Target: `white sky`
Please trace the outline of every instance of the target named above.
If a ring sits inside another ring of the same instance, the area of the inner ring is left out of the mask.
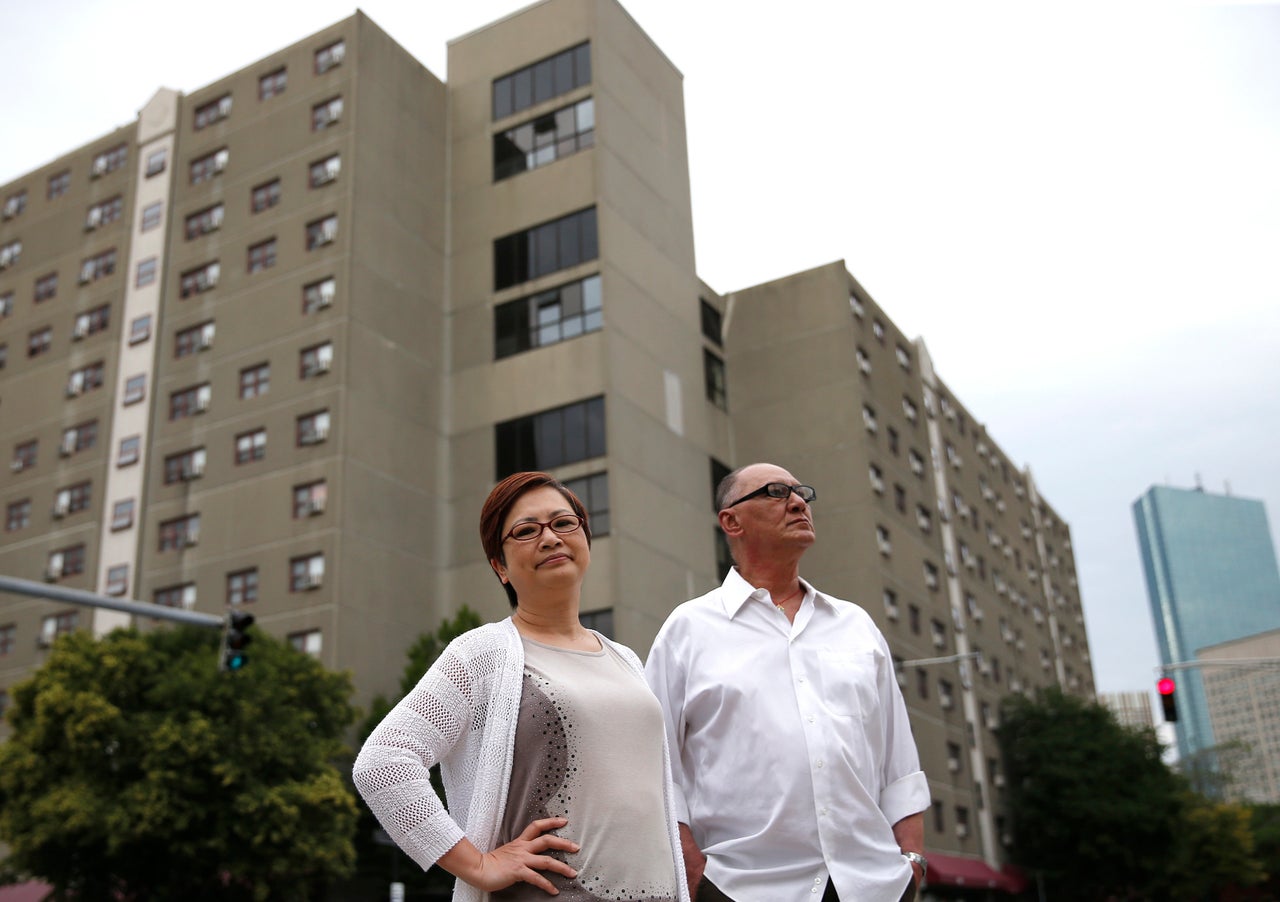
[[[1280,9],[1271,5],[931,3],[798,0],[785,4],[723,0],[623,0],[628,10],[684,75],[699,275],[722,293],[840,258],[906,334],[923,336],[941,376],[1016,462],[1031,465],[1038,486],[1072,526],[1097,682],[1102,691],[1151,688],[1157,656],[1129,505],[1153,483],[1224,489],[1280,507]],[[354,12],[343,0],[163,5],[137,0],[53,0],[46,4],[9,4],[0,33],[0,82],[5,86],[0,185],[130,121],[159,86],[192,91]],[[364,12],[443,79],[447,42],[525,5],[517,0],[367,0]]]

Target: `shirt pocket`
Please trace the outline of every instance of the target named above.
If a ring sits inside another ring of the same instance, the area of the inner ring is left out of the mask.
[[[874,713],[878,697],[877,684],[878,656],[874,651],[865,649],[824,649],[819,651],[820,683],[822,687],[821,702],[830,713],[837,716],[867,718]]]

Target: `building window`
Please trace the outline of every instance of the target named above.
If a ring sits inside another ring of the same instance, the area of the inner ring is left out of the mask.
[[[127,144],[121,144],[96,155],[93,161],[90,174],[91,178],[97,178],[101,176],[121,169],[127,161],[128,153]]]
[[[118,446],[117,463],[117,467],[123,467],[137,463],[140,457],[140,436],[129,436],[121,439]]]
[[[226,604],[231,605],[246,605],[258,601],[259,576],[257,568],[249,568],[244,570],[228,573],[226,577]]]
[[[75,370],[70,374],[66,391],[67,397],[75,397],[101,387],[104,383],[104,362],[98,361]]]
[[[163,208],[163,203],[158,201],[148,205],[143,209],[140,224],[140,231],[145,232],[155,229],[160,226],[162,222]]]
[[[699,298],[701,329],[703,337],[721,347],[723,346],[722,325],[722,314],[705,299]]]
[[[120,195],[115,197],[92,205],[88,208],[86,217],[85,230],[90,231],[119,220],[122,216],[123,208],[123,199]]]
[[[185,238],[189,241],[218,230],[222,225],[224,217],[225,205],[220,203],[199,211],[188,216],[185,221]]]
[[[563,482],[582,502],[588,514],[588,520],[592,537],[596,538],[610,534],[609,496],[607,474],[603,472]]]
[[[232,107],[232,96],[228,93],[212,101],[203,104],[195,108],[194,117],[194,129],[198,131],[228,117]]]
[[[92,257],[86,258],[82,261],[79,278],[80,284],[85,284],[108,276],[114,273],[116,261],[116,249],[110,249]]]
[[[181,550],[189,546],[196,545],[199,537],[200,515],[196,513],[160,522],[158,551]]]
[[[51,347],[52,333],[51,327],[46,327],[30,332],[28,338],[28,357],[35,357],[40,355],[49,351]]]
[[[908,451],[909,464],[912,471],[916,476],[923,478],[925,470],[924,461],[923,457],[913,448]]]
[[[239,399],[249,399],[263,395],[269,390],[270,378],[270,368],[269,363],[264,363],[241,370],[239,377]]]
[[[138,262],[136,269],[135,287],[141,288],[154,283],[156,279],[158,268],[158,261],[156,257],[150,257]]]
[[[6,220],[14,218],[22,213],[25,209],[27,201],[27,194],[26,190],[19,190],[6,198],[0,218]]]
[[[576,103],[543,115],[493,136],[493,179],[497,181],[540,167],[594,145],[594,108],[592,98],[586,98]]]
[[[181,389],[171,394],[169,408],[169,420],[176,420],[196,415],[206,411],[211,401],[211,388],[208,383]]]
[[[222,148],[193,160],[190,165],[190,182],[193,186],[210,180],[225,170],[229,160],[229,149]]]
[[[859,370],[865,375],[869,375],[872,370],[872,366],[871,361],[866,351],[859,345],[855,350],[855,354]]]
[[[185,583],[158,589],[154,592],[153,599],[157,605],[188,610],[194,608],[197,597],[197,590],[194,583]]]
[[[303,349],[300,353],[300,378],[307,379],[316,377],[330,371],[333,361],[333,346],[330,341],[322,344]]]
[[[145,398],[146,380],[146,376],[142,374],[127,378],[122,399],[122,403],[127,406],[141,401]]]
[[[70,189],[70,170],[65,170],[50,177],[48,182],[47,199],[52,200],[61,197]]]
[[[899,606],[896,593],[892,590],[888,589],[884,589],[882,595],[882,599],[885,610],[886,616],[890,621],[897,621],[899,618]]]
[[[570,267],[596,259],[598,255],[597,224],[596,209],[592,207],[531,228],[502,237],[494,241],[494,290],[499,290]]]
[[[341,39],[317,50],[314,55],[314,70],[316,74],[322,74],[341,64],[345,56],[345,42]]]
[[[251,192],[251,213],[258,213],[277,205],[281,199],[281,181],[277,178],[253,188]]]
[[[923,564],[923,571],[925,584],[931,590],[936,591],[940,586],[939,572],[937,566],[931,562],[925,561]]]
[[[873,463],[869,465],[869,476],[872,487],[876,494],[883,494],[885,486],[883,478],[883,471],[879,466]]]
[[[85,569],[85,544],[79,544],[51,553],[48,560],[47,575],[54,579],[81,574]]]
[[[939,679],[938,686],[939,701],[942,708],[949,709],[953,707],[954,703],[954,689],[953,685],[950,681],[943,679]]]
[[[102,305],[77,316],[75,321],[72,335],[74,341],[107,329],[109,325],[109,319],[110,305]]]
[[[878,318],[873,321],[873,333],[876,339],[882,344],[884,343],[885,335],[885,328],[883,324]]]
[[[258,90],[260,100],[266,100],[279,95],[285,91],[287,84],[287,70],[284,66],[276,70],[259,77]]]
[[[50,273],[35,280],[34,295],[34,301],[38,303],[54,298],[57,294],[58,280],[57,273]]]
[[[584,627],[594,630],[607,638],[614,639],[614,620],[612,608],[580,613],[579,621]]]
[[[251,274],[263,271],[276,265],[277,242],[274,237],[249,247],[247,267],[249,273]]]
[[[323,553],[314,553],[307,555],[292,558],[290,562],[290,592],[296,592],[305,591],[319,588],[323,583],[325,568],[325,561]]]
[[[606,450],[604,397],[596,397],[584,401],[495,424],[496,478],[500,480],[511,473],[524,470],[545,470],[604,455]]]
[[[887,431],[888,447],[891,453],[895,455],[899,454],[899,435],[896,429],[888,426]]]
[[[927,700],[929,696],[928,684],[928,673],[924,668],[916,667],[917,687],[917,692],[920,699]]]
[[[149,154],[146,159],[145,176],[147,178],[153,177],[164,172],[167,165],[167,149],[161,148]]]
[[[898,362],[902,369],[909,372],[911,363],[911,354],[903,345],[899,344],[896,347],[896,354]]]
[[[7,354],[8,352],[6,343],[0,343],[0,369],[4,369],[7,362]]]
[[[731,472],[730,468],[715,458],[709,458],[710,468],[710,477],[712,506],[711,508],[713,512],[718,512],[718,508],[716,494],[721,483]]]
[[[22,499],[8,504],[6,510],[6,531],[16,531],[27,528],[30,524],[31,504],[30,499]]]
[[[201,477],[204,473],[207,457],[206,450],[202,447],[198,447],[164,457],[164,485],[192,480]]]
[[[16,624],[11,623],[0,626],[0,657],[6,656],[14,651],[16,639]],[[4,713],[0,710],[0,717]]]
[[[727,382],[724,361],[709,349],[703,348],[704,366],[704,383],[707,400],[722,410],[727,411]]]
[[[869,433],[874,434],[878,431],[878,425],[877,416],[874,408],[869,405],[863,404],[862,415],[865,428]]]
[[[534,348],[546,346],[602,328],[601,278],[598,274],[536,294],[498,305],[494,310],[495,360]]]
[[[288,634],[287,640],[291,648],[298,652],[314,656],[319,656],[322,648],[322,635],[320,629],[313,629]]]
[[[119,531],[132,527],[134,521],[135,499],[129,498],[114,503],[110,525],[111,531]]]
[[[492,87],[492,111],[494,120],[501,119],[575,89],[591,82],[590,44],[585,42],[494,80]]]
[[[319,131],[330,127],[338,122],[343,112],[343,97],[338,96],[313,106],[311,113],[312,131]]]
[[[876,525],[876,535],[877,547],[881,555],[888,557],[892,552],[890,534],[888,529],[880,525]]]
[[[300,519],[318,515],[325,511],[327,499],[327,487],[324,479],[314,482],[293,487],[293,519]]]
[[[255,430],[237,435],[235,439],[235,463],[239,465],[263,459],[265,455],[267,433],[265,428],[260,428]]]
[[[330,244],[337,238],[338,220],[336,213],[311,222],[306,225],[306,250],[312,250]]]
[[[11,464],[11,471],[18,472],[35,467],[37,463],[38,451],[38,440],[33,439],[15,445],[13,458]]]
[[[18,264],[22,250],[22,243],[18,240],[14,240],[0,246],[0,271]]]
[[[78,611],[69,611],[44,617],[41,624],[41,631],[38,640],[38,645],[43,648],[49,648],[57,638],[75,631],[78,625]]]
[[[201,266],[183,273],[180,278],[180,296],[184,298],[211,290],[217,286],[220,273],[220,265],[218,261],[212,261]]]
[[[907,419],[913,424],[917,422],[918,418],[918,413],[916,405],[908,398],[904,396],[902,400],[903,412]]]
[[[303,290],[302,313],[306,315],[331,306],[336,295],[336,280],[332,277],[328,277],[320,281],[306,285]]]
[[[124,596],[128,590],[128,564],[122,564],[108,568],[106,579],[105,594],[109,596]]]
[[[323,159],[311,163],[309,167],[309,186],[314,189],[336,180],[340,172],[341,164],[340,155],[335,153]]]
[[[54,517],[64,517],[68,514],[78,513],[82,510],[87,510],[93,499],[93,482],[77,482],[77,484],[60,489],[54,494]]]
[[[215,336],[215,321],[206,321],[175,333],[175,358],[180,358],[191,355],[211,347]]]
[[[312,445],[324,442],[327,438],[330,425],[330,417],[328,411],[320,411],[298,417],[296,423],[296,442],[298,446]]]
[[[60,446],[60,452],[62,456],[70,456],[81,451],[93,448],[96,444],[98,429],[97,419],[95,419],[64,430]]]
[[[0,319],[6,318],[12,314],[14,294],[11,290],[0,294]]]

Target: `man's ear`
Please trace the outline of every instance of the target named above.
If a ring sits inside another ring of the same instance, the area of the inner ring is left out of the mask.
[[[742,526],[735,512],[730,510],[721,510],[718,515],[719,524],[726,536],[736,536],[742,534]]]
[[[489,561],[491,567],[502,583],[506,584],[509,582],[504,564],[496,558],[490,558]]]

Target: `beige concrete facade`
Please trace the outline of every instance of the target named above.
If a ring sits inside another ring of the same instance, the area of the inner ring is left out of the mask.
[[[1253,804],[1280,804],[1280,629],[1197,650],[1214,737],[1221,752],[1218,759],[1219,769],[1232,777],[1225,787],[1228,798]]]
[[[21,256],[0,273],[0,298],[13,291],[12,309],[0,322],[0,449],[17,462],[27,441],[40,442],[34,465],[0,471],[0,503],[31,505],[0,537],[0,572],[42,579],[55,552],[83,543],[84,570],[53,576],[67,585],[104,591],[127,565],[126,595],[219,613],[244,603],[264,629],[356,675],[359,703],[394,689],[408,643],[465,603],[492,620],[509,610],[478,544],[478,509],[519,437],[520,458],[590,489],[596,536],[583,610],[643,655],[672,606],[717,584],[725,562],[710,498],[717,473],[757,460],[774,460],[817,488],[818,543],[805,558],[805,576],[872,612],[893,647],[936,806],[927,818],[930,848],[1002,861],[1002,778],[993,730],[1001,696],[1053,683],[1091,695],[1092,680],[1068,527],[936,373],[921,340],[908,340],[839,262],[723,296],[696,277],[681,74],[615,0],[547,0],[451,42],[446,86],[360,13],[189,95],[160,90],[134,124],[0,188],[0,201],[26,190],[25,209],[0,223],[0,247],[21,240]],[[114,624],[82,608],[74,625],[45,602],[0,598],[0,692],[43,661],[44,631]],[[114,246],[115,272],[79,285],[81,262]],[[103,387],[66,396],[72,373],[101,359]],[[88,507],[53,517],[60,490],[90,481]],[[107,328],[72,341],[77,316],[109,303]],[[86,231],[86,209],[119,194],[119,219]],[[96,156],[124,143],[128,164],[90,179]],[[96,440],[62,457],[65,432],[93,420]],[[544,141],[500,174],[497,147]],[[58,272],[57,296],[35,303],[34,280]],[[51,325],[50,350],[28,358],[29,334]],[[67,193],[49,200],[48,179],[69,170]]]

